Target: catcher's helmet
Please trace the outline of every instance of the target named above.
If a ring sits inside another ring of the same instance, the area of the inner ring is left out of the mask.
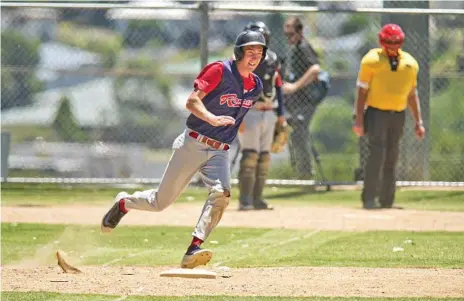
[[[244,54],[243,49],[244,46],[259,45],[263,46],[263,53],[260,62],[261,63],[263,62],[266,56],[267,49],[266,42],[264,37],[261,33],[256,31],[247,30],[240,33],[237,37],[235,42],[234,53],[236,60],[241,60]]]
[[[396,52],[402,45],[404,41],[405,35],[400,26],[396,24],[387,24],[383,26],[378,35],[380,45],[384,48],[391,51]]]
[[[261,33],[262,33],[265,38],[266,42],[266,45],[269,45],[269,41],[271,33],[271,32],[264,22],[258,21],[256,22],[252,22],[247,25],[244,29],[244,30],[248,30],[257,31]]]

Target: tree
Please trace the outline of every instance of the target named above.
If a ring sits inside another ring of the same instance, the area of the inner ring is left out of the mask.
[[[60,100],[60,105],[53,123],[53,127],[55,130],[60,140],[70,142],[83,142],[88,140],[87,134],[81,129],[76,120],[72,111],[70,99],[67,96],[63,95]]]
[[[161,147],[171,143],[173,138],[180,129],[180,117],[174,106],[171,93],[172,85],[172,77],[163,74],[160,63],[148,57],[140,57],[120,62],[118,68],[126,71],[125,74],[121,75],[116,78],[115,89],[115,95],[121,118],[121,129],[114,140],[130,142],[147,143],[153,147]]]
[[[40,42],[37,40],[28,39],[16,31],[11,30],[7,30],[1,33],[1,59],[2,63],[1,78],[2,85],[1,90],[1,109],[19,106],[23,106],[31,104],[33,95],[43,89],[43,84],[35,75],[35,70],[40,60],[39,51]]]

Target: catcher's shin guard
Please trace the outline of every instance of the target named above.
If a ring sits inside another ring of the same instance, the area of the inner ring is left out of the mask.
[[[263,191],[265,184],[265,182],[268,176],[270,167],[271,159],[269,152],[261,152],[258,160],[258,164],[256,172],[256,179],[255,186],[253,192],[253,201],[255,206],[259,206],[264,199],[263,196]]]
[[[240,193],[239,197],[240,205],[247,206],[252,204],[253,191],[255,186],[256,176],[256,170],[258,163],[258,153],[254,150],[247,149],[243,150],[241,159],[240,164],[240,168],[238,176]]]

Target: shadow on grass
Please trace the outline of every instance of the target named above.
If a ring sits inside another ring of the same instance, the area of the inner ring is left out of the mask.
[[[464,197],[464,191],[448,191],[450,192],[445,192],[435,193],[425,192],[422,194],[413,195],[409,197],[408,196],[408,201],[414,202],[429,201],[435,201],[433,200],[439,201],[445,199],[456,198],[461,197],[462,200]]]
[[[311,195],[321,195],[329,193],[326,191],[317,191],[312,187],[301,187],[301,188],[297,190],[280,193],[273,193],[266,197],[266,199],[284,199],[297,197],[306,195],[310,194]]]

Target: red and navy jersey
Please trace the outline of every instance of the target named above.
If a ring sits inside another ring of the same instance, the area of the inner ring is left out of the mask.
[[[249,78],[242,77],[238,71],[234,60],[226,60],[212,63],[206,66],[198,76],[194,83],[194,87],[203,91],[208,94],[203,99],[203,103],[208,111],[217,116],[223,115],[233,117],[236,121],[233,126],[225,126],[215,127],[191,114],[189,116],[186,123],[187,127],[203,135],[221,142],[231,144],[237,135],[239,127],[245,115],[258,99],[263,88],[261,80],[254,74],[250,74]]]

